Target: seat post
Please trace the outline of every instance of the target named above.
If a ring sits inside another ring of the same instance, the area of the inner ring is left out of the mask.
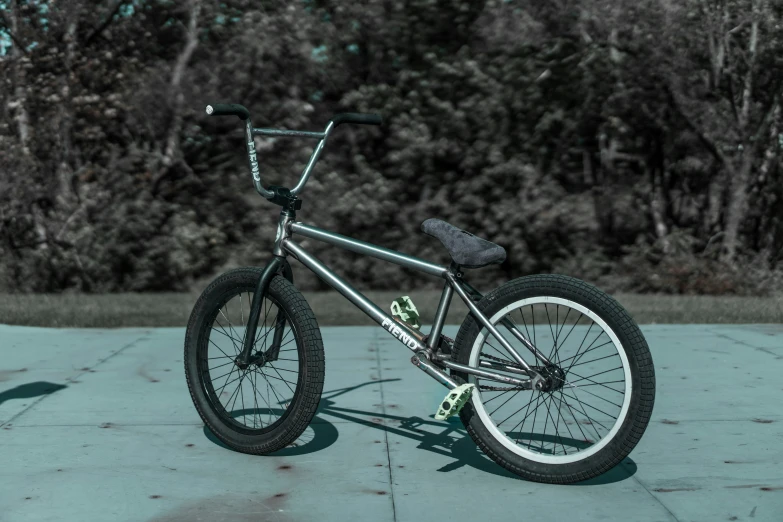
[[[453,289],[450,283],[446,280],[432,327],[428,336],[427,345],[430,350],[436,350],[439,345],[440,336],[445,322],[446,317],[453,295]]]

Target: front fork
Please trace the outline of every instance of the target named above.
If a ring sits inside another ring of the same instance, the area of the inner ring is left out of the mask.
[[[251,362],[251,353],[254,343],[262,304],[267,292],[269,284],[274,276],[280,272],[289,282],[293,283],[293,275],[291,267],[285,257],[275,255],[271,261],[267,264],[258,281],[252,301],[251,306],[249,320],[246,330],[241,353],[236,358],[237,365],[241,368],[246,368]],[[285,315],[283,309],[278,309],[275,324],[272,344],[263,354],[264,361],[273,361],[277,359],[285,325]]]

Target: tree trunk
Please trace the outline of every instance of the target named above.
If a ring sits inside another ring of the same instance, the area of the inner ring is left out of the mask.
[[[17,127],[22,151],[25,155],[30,155],[29,144],[30,129],[29,118],[26,106],[26,95],[24,87],[25,83],[25,74],[23,65],[27,58],[22,56],[23,52],[19,46],[20,42],[14,41],[11,50],[11,58],[14,62],[14,94],[15,98],[13,104],[17,112],[15,119],[17,123]],[[9,12],[11,30],[12,34],[17,34],[17,16],[16,9],[18,1],[11,1]]]
[[[179,150],[179,140],[182,123],[182,110],[184,103],[184,95],[181,91],[181,81],[190,58],[198,45],[198,37],[197,33],[199,12],[201,7],[200,0],[191,0],[186,43],[175,64],[170,83],[170,94],[173,99],[172,109],[173,117],[167,136],[164,152],[158,172],[153,182],[153,192],[157,192],[158,186],[172,165]]]
[[[657,169],[653,169],[651,178],[652,186],[650,198],[650,208],[656,236],[661,243],[664,254],[669,254],[671,250],[671,246],[668,237],[669,232],[664,219],[662,187],[662,173],[657,172]]]
[[[756,68],[757,50],[760,16],[758,0],[753,0],[752,5],[752,17],[750,38],[748,44],[748,68],[745,74],[741,108],[738,122],[742,138],[742,148],[739,166],[730,170],[730,187],[729,202],[727,210],[725,234],[723,238],[723,246],[722,259],[728,263],[733,263],[739,243],[739,227],[745,216],[751,172],[756,148],[751,129],[751,106],[754,102],[752,95],[753,91],[753,78]]]
[[[730,179],[730,195],[727,209],[723,242],[722,260],[728,263],[734,262],[739,242],[739,228],[745,216],[748,196],[748,188],[753,162],[753,155],[751,150],[744,150],[739,168],[733,169],[728,172]]]

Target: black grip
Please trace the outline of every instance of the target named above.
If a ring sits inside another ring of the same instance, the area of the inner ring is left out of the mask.
[[[248,109],[239,104],[212,104],[206,106],[206,113],[213,116],[217,116],[234,115],[238,117],[242,120],[248,119],[250,115]]]
[[[356,113],[339,113],[332,118],[332,122],[334,122],[335,127],[343,123],[349,123],[373,125],[382,125],[382,120],[381,116],[376,114]]]

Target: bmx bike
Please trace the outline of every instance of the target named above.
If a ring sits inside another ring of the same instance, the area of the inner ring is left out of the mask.
[[[381,125],[381,118],[373,114],[343,113],[333,116],[323,132],[253,128],[248,110],[239,104],[213,104],[205,109],[211,116],[234,115],[244,121],[249,166],[257,193],[281,207],[271,259],[266,266],[237,268],[220,275],[203,291],[192,310],[186,331],[184,351],[185,374],[193,402],[205,425],[228,447],[248,454],[269,454],[291,445],[306,429],[316,412],[323,389],[325,368],[324,348],[318,323],[308,303],[294,285],[288,257],[296,259],[371,318],[413,353],[410,362],[449,390],[437,409],[435,420],[458,414],[470,437],[492,461],[527,480],[551,483],[572,483],[598,476],[621,462],[639,442],[650,420],[655,398],[655,374],[648,345],[636,322],[615,299],[588,283],[563,275],[531,275],[511,280],[484,295],[467,283],[463,271],[504,262],[506,249],[438,219],[427,219],[422,225],[423,232],[440,240],[451,256],[449,267],[308,225],[295,220],[303,201],[298,197],[307,182],[330,134],[342,123]],[[407,321],[405,311],[389,315],[295,242],[298,235],[444,279],[443,290],[430,332],[425,335]],[[295,187],[262,186],[254,140],[254,136],[299,137],[319,140]],[[445,318],[455,292],[469,310],[454,340],[442,335]]]

